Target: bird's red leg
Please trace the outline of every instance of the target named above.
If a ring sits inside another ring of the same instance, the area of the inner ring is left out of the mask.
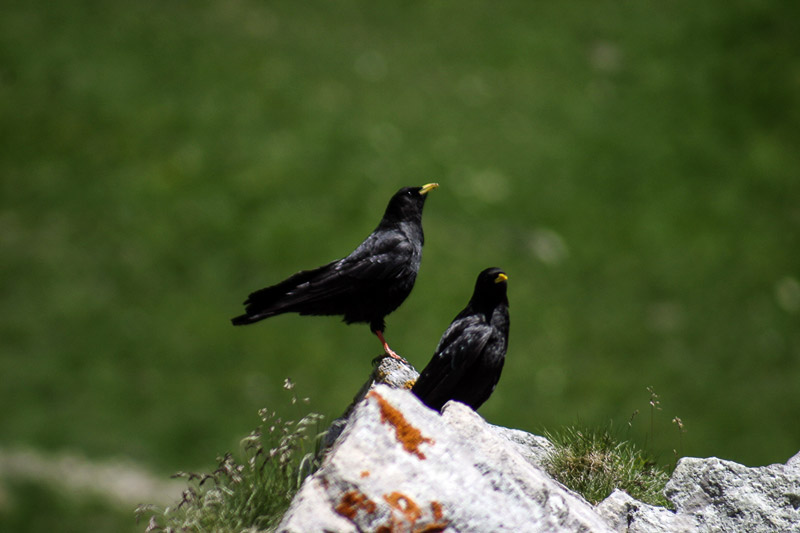
[[[382,331],[376,329],[375,333],[382,345],[385,353],[390,357],[403,362],[408,362],[404,358],[400,356],[389,347],[387,342],[384,337]]]

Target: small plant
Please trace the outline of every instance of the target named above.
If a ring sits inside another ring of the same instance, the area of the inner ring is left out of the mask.
[[[569,488],[581,494],[593,504],[605,499],[614,489],[621,489],[636,499],[649,504],[670,507],[670,503],[663,495],[663,489],[669,478],[670,469],[658,466],[651,454],[646,451],[655,441],[655,423],[656,413],[662,410],[659,396],[652,386],[647,386],[650,419],[649,430],[645,436],[645,449],[640,449],[629,439],[620,439],[612,429],[612,425],[599,429],[586,429],[570,427],[558,433],[545,433],[554,446],[547,458],[545,465],[549,474]],[[675,416],[672,420],[679,432],[678,450],[673,450],[676,465],[683,447],[683,435],[686,431],[682,420]],[[637,408],[627,422],[627,431],[631,430],[639,412]]]
[[[650,431],[648,435],[648,439],[655,439],[655,412],[663,410],[661,409],[659,395],[655,392],[653,386],[648,386],[647,390],[650,396],[649,402],[650,410]],[[647,440],[645,445],[647,445]]]
[[[307,475],[316,470],[319,437],[317,429],[322,418],[320,414],[310,413],[298,421],[284,421],[274,412],[262,408],[259,412],[262,421],[261,425],[241,441],[245,462],[239,464],[229,452],[219,459],[219,467],[210,474],[201,474],[181,472],[172,477],[186,478],[189,486],[183,493],[181,502],[163,509],[150,505],[142,505],[136,510],[137,518],[151,514],[146,532],[198,532],[203,531],[238,532],[252,528],[260,530],[272,528],[276,525]],[[294,385],[287,378],[283,387],[291,391]],[[292,405],[298,401],[292,394]]]
[[[672,423],[675,424],[679,433],[679,443],[677,449],[673,449],[673,453],[675,458],[675,465],[677,465],[677,461],[682,457],[683,451],[683,435],[686,431],[685,427],[681,418],[677,417],[672,418]]]
[[[661,506],[669,506],[668,502],[661,492],[669,478],[669,473],[656,465],[654,461],[630,442],[617,440],[610,428],[589,430],[570,427],[554,434],[548,433],[544,434],[554,445],[545,462],[545,467],[550,475],[572,490],[576,491],[593,504],[603,501],[614,489],[624,490],[631,496],[645,503]]]

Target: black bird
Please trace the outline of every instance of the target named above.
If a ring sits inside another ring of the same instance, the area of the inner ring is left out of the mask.
[[[405,187],[393,195],[377,228],[348,256],[315,269],[300,271],[280,283],[251,293],[245,303],[245,313],[232,319],[233,325],[246,325],[283,313],[294,312],[304,315],[342,315],[346,323],[369,323],[371,329],[378,337],[387,355],[402,359],[390,349],[383,335],[385,328],[384,318],[398,307],[407,297],[413,288],[420,264],[424,239],[422,225],[422,213],[427,193],[439,186],[436,182],[419,187]]]
[[[432,359],[421,373],[412,390],[430,409],[440,410],[447,401],[454,400],[464,403],[476,410],[490,397],[500,377],[508,344],[509,322],[507,291],[508,276],[499,268],[488,268],[479,274],[472,297],[466,307],[458,314],[444,333]]]

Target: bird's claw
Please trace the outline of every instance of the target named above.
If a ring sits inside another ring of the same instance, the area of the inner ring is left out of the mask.
[[[405,364],[408,364],[408,361],[404,358],[392,350],[387,347],[386,356],[390,357]]]
[[[387,350],[382,354],[377,356],[372,360],[373,364],[379,363],[382,360],[388,357],[396,360],[404,364],[411,365],[406,359],[399,355],[395,352],[391,350]]]

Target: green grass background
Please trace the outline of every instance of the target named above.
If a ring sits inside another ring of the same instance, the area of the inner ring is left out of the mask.
[[[509,272],[512,327],[506,369],[494,396],[480,411],[491,422],[541,433],[574,423],[622,425],[639,408],[634,436],[669,462],[678,445],[684,455],[719,456],[752,465],[784,462],[800,448],[800,62],[799,3],[767,0],[638,2],[429,2],[149,1],[131,2],[8,0],[0,20],[0,446],[85,453],[89,458],[130,457],[160,473],[214,466],[214,456],[233,448],[256,424],[259,407],[286,408],[281,381],[289,375],[316,412],[338,416],[364,380],[380,347],[365,325],[346,327],[338,319],[282,316],[245,329],[229,325],[247,292],[348,253],[374,228],[391,194],[401,186],[440,182],[425,206],[426,248],[416,287],[404,305],[387,319],[389,343],[420,368],[427,362],[442,332],[467,301],[478,271],[494,264]],[[647,385],[660,394],[662,408],[650,429]],[[11,504],[0,507],[7,524],[28,523]],[[677,414],[688,428],[681,444],[669,420]],[[18,503],[43,488],[12,492]]]

